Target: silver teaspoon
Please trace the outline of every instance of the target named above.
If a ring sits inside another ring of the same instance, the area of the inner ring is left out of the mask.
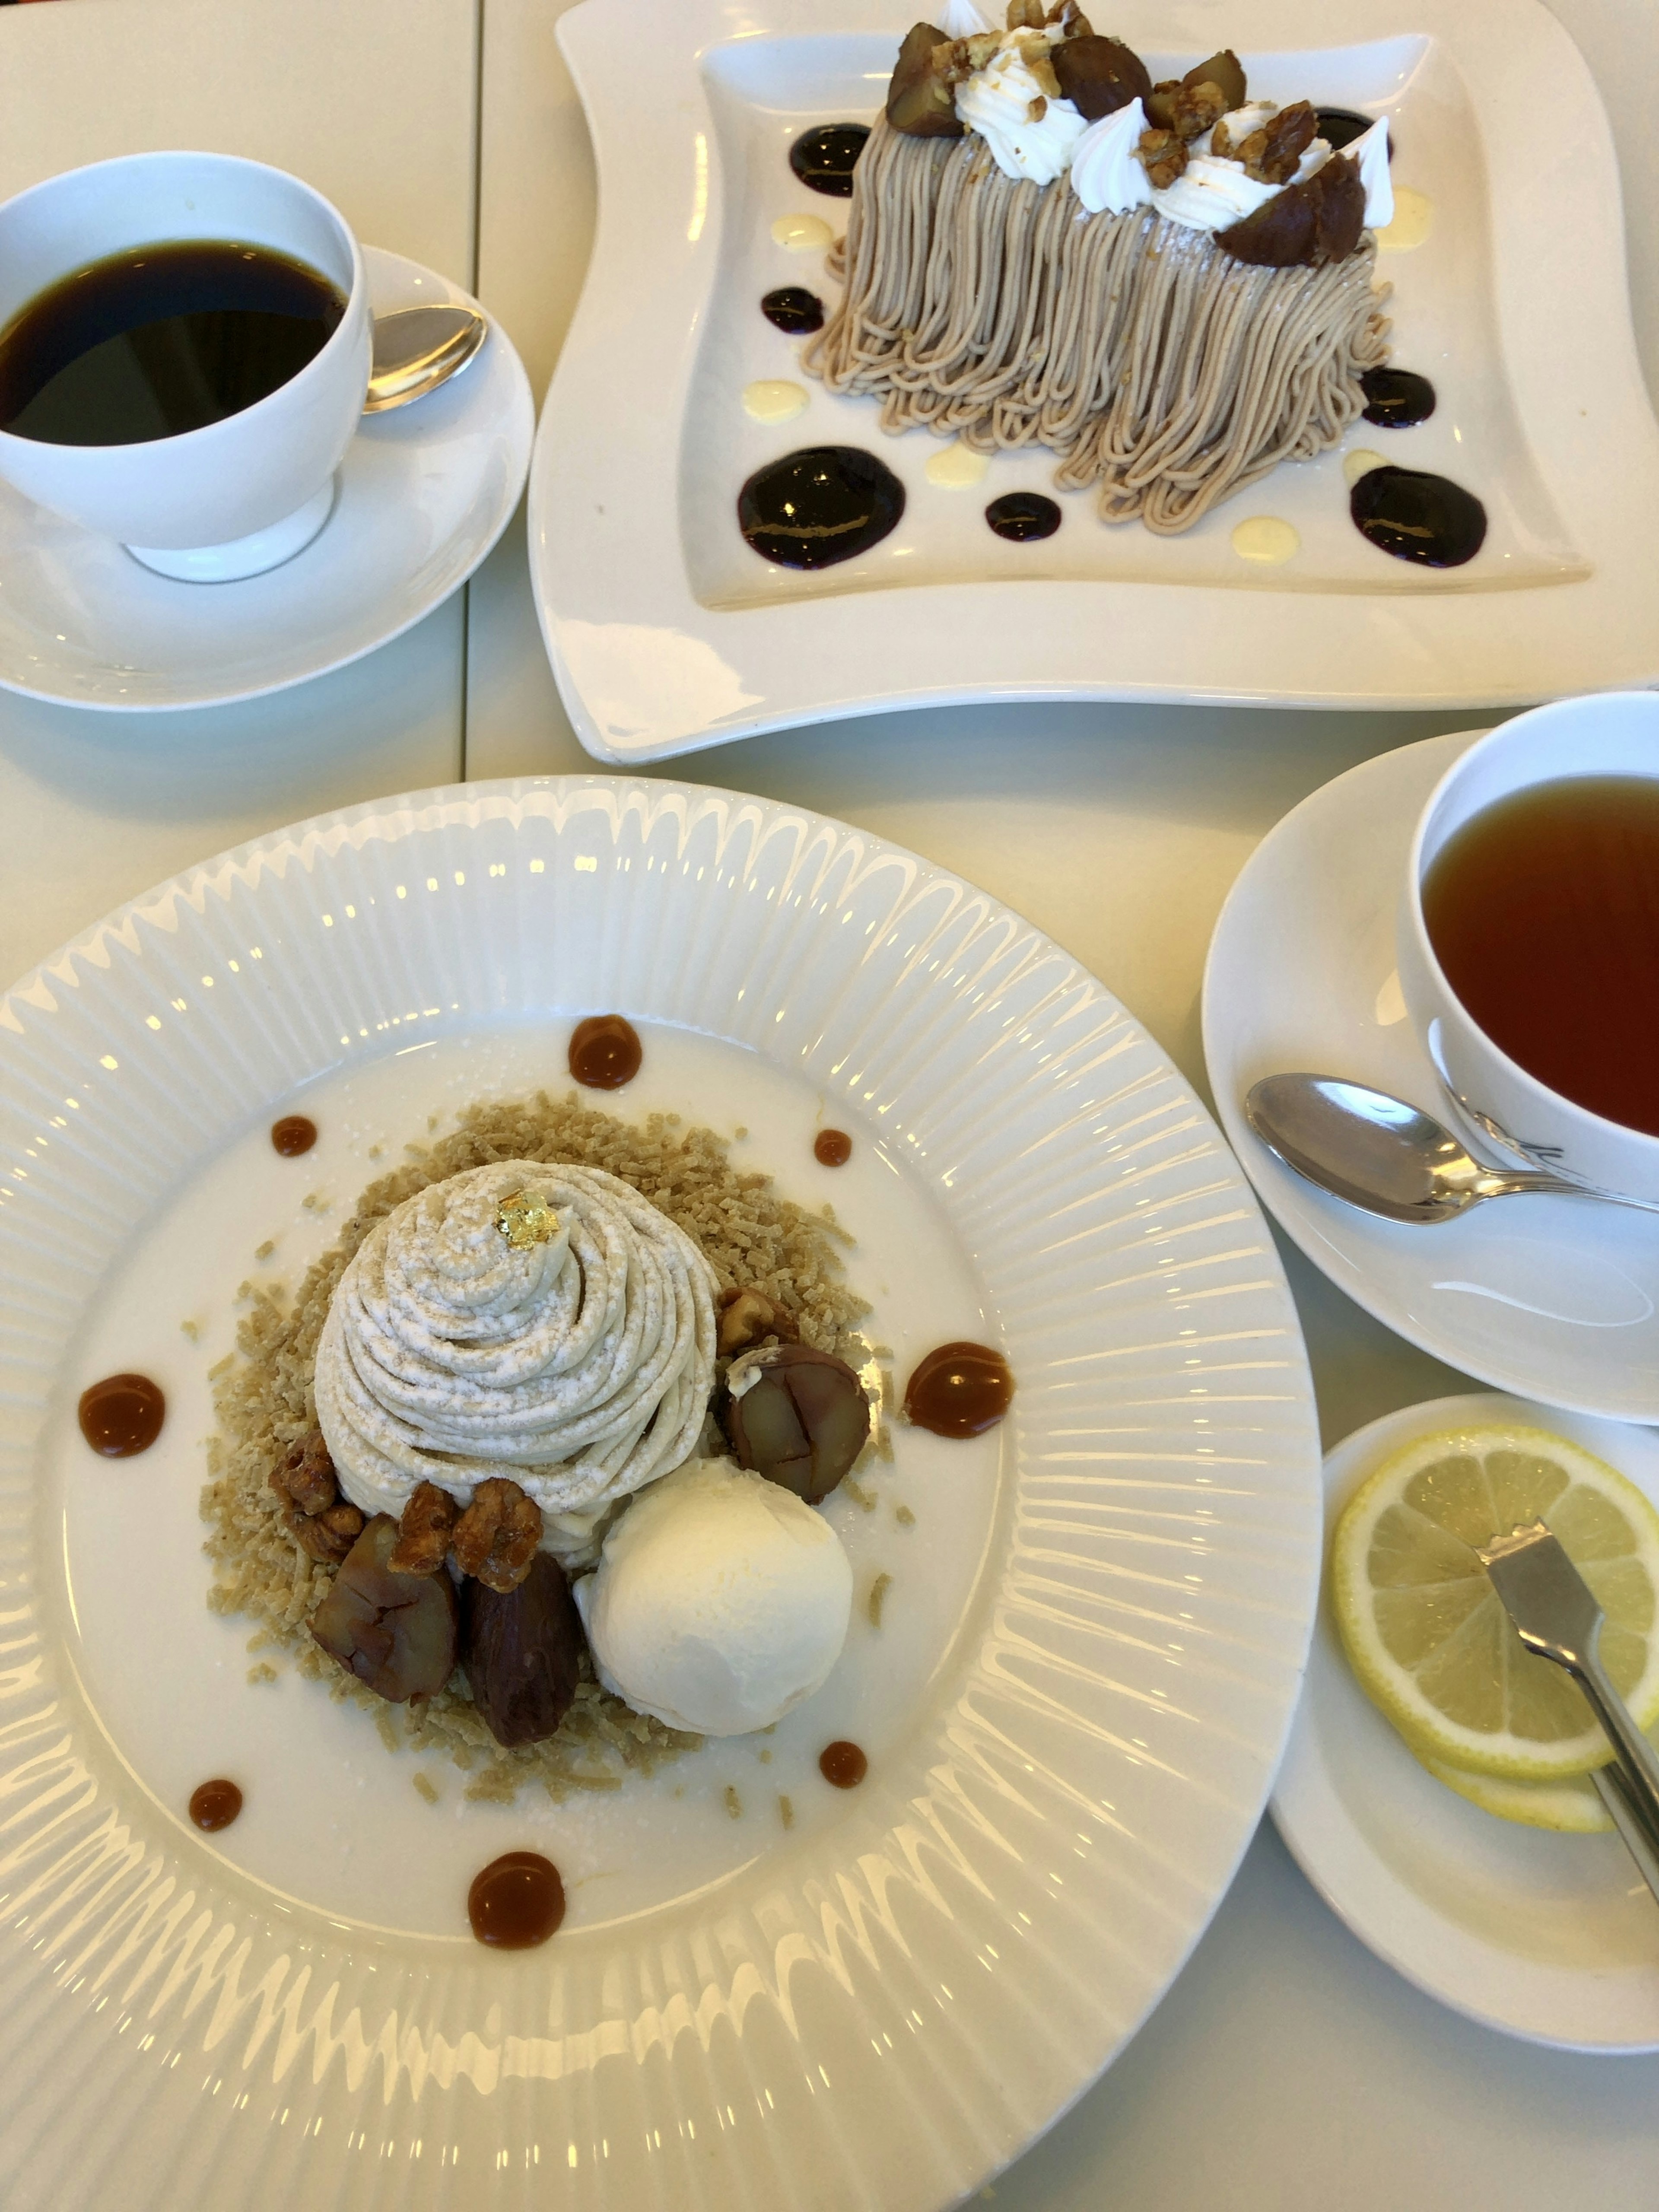
[[[1655,1212],[1659,1206],[1592,1189],[1547,1172],[1486,1166],[1474,1158],[1453,1133],[1427,1113],[1401,1100],[1352,1082],[1304,1073],[1274,1075],[1254,1085],[1244,1103],[1245,1115],[1254,1132],[1274,1155],[1304,1178],[1352,1206],[1400,1223],[1433,1224],[1449,1220],[1486,1200],[1516,1194],[1541,1194],[1588,1197]]]
[[[435,303],[398,311],[375,318],[373,326],[373,362],[363,411],[373,414],[408,404],[421,398],[463,370],[477,356],[489,331],[488,319],[470,307]]]

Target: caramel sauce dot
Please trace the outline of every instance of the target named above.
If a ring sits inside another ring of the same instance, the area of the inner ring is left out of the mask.
[[[235,1783],[221,1778],[204,1782],[194,1790],[189,1802],[189,1817],[198,1828],[208,1832],[216,1832],[228,1827],[237,1819],[244,1805],[243,1793]]]
[[[161,1432],[165,1415],[165,1396],[159,1386],[143,1374],[125,1373],[110,1376],[91,1385],[82,1395],[78,1403],[78,1420],[83,1437],[94,1451],[106,1457],[131,1457],[151,1447]]]
[[[532,1851],[514,1851],[490,1863],[472,1880],[468,1898],[468,1914],[474,1936],[483,1944],[499,1948],[529,1948],[545,1942],[556,1931],[565,1914],[566,1902],[562,1882],[556,1869],[544,1856]]]
[[[1013,1393],[1013,1376],[1001,1352],[973,1342],[957,1341],[938,1347],[923,1357],[909,1379],[903,1401],[904,1413],[914,1425],[944,1437],[964,1437],[981,1433],[1000,1421],[1007,1412]]]
[[[825,1128],[818,1132],[814,1142],[813,1150],[816,1159],[822,1164],[833,1167],[845,1164],[851,1157],[854,1145],[849,1135],[839,1129]]]
[[[309,1152],[315,1144],[318,1134],[316,1125],[307,1116],[292,1115],[281,1118],[272,1124],[270,1133],[272,1145],[278,1154],[285,1158],[299,1157]]]
[[[584,1086],[610,1090],[622,1088],[638,1073],[643,1060],[643,1046],[636,1031],[624,1018],[616,1013],[585,1018],[573,1030],[568,1049],[568,1067],[573,1079]]]
[[[819,1768],[825,1780],[838,1789],[851,1789],[861,1783],[868,1772],[868,1759],[862,1748],[852,1741],[837,1740],[826,1747],[819,1756]]]

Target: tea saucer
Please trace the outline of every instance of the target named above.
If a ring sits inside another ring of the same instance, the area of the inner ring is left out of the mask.
[[[1310,1882],[1358,1937],[1389,1966],[1440,2002],[1497,2030],[1558,2048],[1611,2053],[1659,2050],[1659,1921],[1645,1887],[1613,1833],[1555,1833],[1497,1819],[1433,1778],[1358,1686],[1323,1593],[1306,1676],[1271,1806],[1277,1827]],[[1361,1481],[1392,1451],[1435,1431],[1509,1417],[1557,1430],[1614,1466],[1659,1501],[1659,1440],[1644,1429],[1559,1413],[1528,1401],[1482,1395],[1442,1399],[1390,1414],[1355,1433],[1327,1456],[1324,1479],[1327,1531]]]
[[[55,517],[0,483],[0,688],[83,708],[139,712],[226,703],[277,690],[352,661],[406,630],[465,581],[490,550],[514,513],[526,480],[535,416],[526,374],[507,335],[494,323],[485,345],[465,372],[422,401],[364,420],[340,468],[333,511],[319,534],[284,565],[239,582],[202,584],[168,580],[143,568],[118,544]],[[477,304],[441,276],[397,254],[363,248],[375,313],[437,301]]]
[[[1275,827],[1246,865],[1223,908],[1212,940],[1203,992],[1204,1044],[1219,1120],[1263,1202],[1303,1251],[1348,1296],[1401,1335],[1480,1380],[1563,1407],[1627,1420],[1659,1423],[1659,1223],[1651,1216],[1589,1199],[1525,1196],[1495,1201],[1437,1227],[1386,1223],[1324,1195],[1275,1160],[1247,1127],[1242,1104],[1251,1085],[1270,1073],[1299,1070],[1349,1077],[1438,1111],[1444,1103],[1429,1054],[1407,1020],[1395,970],[1395,918],[1413,824],[1437,778],[1480,732],[1463,732],[1403,748],[1361,764],[1314,793]]]

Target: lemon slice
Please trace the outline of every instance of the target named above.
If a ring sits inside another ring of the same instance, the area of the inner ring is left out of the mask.
[[[1659,1719],[1659,1515],[1627,1479],[1569,1441],[1539,1429],[1492,1424],[1423,1437],[1386,1461],[1357,1492],[1339,1519],[1333,1546],[1333,1601],[1342,1642],[1362,1686],[1422,1754],[1462,1770],[1518,1783],[1560,1779],[1606,1763],[1610,1749],[1577,1686],[1553,1663],[1527,1653],[1490,1583],[1474,1548],[1522,1523],[1542,1518],[1555,1534],[1604,1608],[1601,1656],[1640,1727]]]
[[[1462,1771],[1417,1749],[1419,1762],[1438,1781],[1483,1810],[1507,1821],[1561,1832],[1586,1833],[1611,1830],[1613,1823],[1591,1781],[1583,1774],[1551,1781],[1514,1781]]]

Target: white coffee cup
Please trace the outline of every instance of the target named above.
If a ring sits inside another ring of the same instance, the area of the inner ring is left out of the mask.
[[[264,398],[212,425],[142,443],[98,447],[50,443],[0,432],[0,477],[39,505],[123,544],[149,568],[191,580],[227,580],[258,573],[293,556],[322,528],[332,507],[335,473],[359,424],[371,365],[371,320],[362,254],[342,216],[318,191],[278,169],[234,156],[164,151],[106,161],[51,179],[0,205],[0,330],[42,291],[84,267],[138,246],[176,240],[228,240],[275,250],[318,272],[347,302],[340,324],[306,367]]]
[[[1464,1133],[1481,1150],[1498,1149],[1604,1191],[1659,1203],[1659,1138],[1615,1122],[1571,1100],[1531,1075],[1484,1033],[1455,994],[1435,954],[1423,914],[1421,891],[1426,875],[1450,838],[1475,816],[1502,799],[1535,785],[1582,776],[1659,776],[1659,695],[1645,692],[1604,694],[1551,703],[1502,725],[1462,755],[1435,787],[1420,817],[1411,848],[1397,932],[1398,972],[1406,1007],[1436,1066]]]

